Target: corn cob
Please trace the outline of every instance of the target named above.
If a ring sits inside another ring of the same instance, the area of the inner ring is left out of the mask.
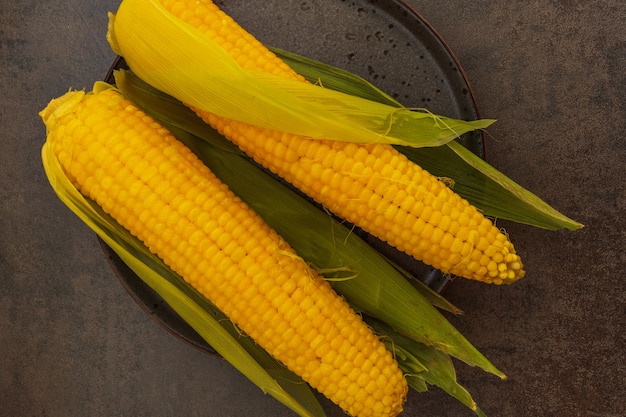
[[[446,273],[495,284],[510,283],[524,276],[523,263],[508,238],[475,208],[453,191],[443,182],[409,160],[388,144],[360,144],[312,139],[258,127],[220,117],[194,108],[199,116],[238,146],[257,162],[283,178],[340,217],[347,220],[409,255]],[[161,0],[162,5],[171,13],[199,30],[222,46],[243,68],[264,71],[285,77],[303,79],[210,0]]]
[[[68,177],[83,194],[92,199],[201,293],[208,298],[241,329],[278,360],[350,414],[357,416],[394,416],[400,413],[408,385],[391,353],[355,312],[263,220],[237,197],[187,148],[166,130],[112,88],[91,93],[71,92],[53,101],[40,114],[47,127],[49,144]]]

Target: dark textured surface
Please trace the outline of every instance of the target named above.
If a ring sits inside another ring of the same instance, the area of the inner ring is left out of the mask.
[[[459,363],[459,377],[489,416],[618,417],[626,415],[623,387],[625,380],[625,228],[626,193],[623,172],[626,159],[624,94],[626,59],[625,7],[621,1],[425,1],[411,0],[411,4],[441,33],[461,62],[474,89],[482,115],[500,120],[490,130],[487,153],[492,164],[587,226],[578,232],[551,232],[503,223],[525,260],[529,276],[509,287],[492,287],[457,280],[445,294],[466,313],[451,320],[510,378],[506,382]],[[105,41],[106,12],[117,8],[119,1],[24,1],[4,3],[0,10],[0,125],[2,133],[0,145],[0,416],[288,416],[293,414],[261,392],[222,360],[206,356],[163,331],[134,303],[112,273],[93,234],[56,199],[43,174],[39,154],[45,131],[36,113],[52,98],[72,87],[83,89],[102,77],[114,57]],[[473,415],[435,388],[426,394],[410,394],[404,415],[442,417]],[[309,41],[289,21],[267,21],[265,31],[283,33],[284,43]],[[321,18],[312,11],[325,1],[297,1],[313,22]],[[256,11],[268,2],[250,1],[246,19],[267,19]],[[328,415],[342,415],[332,408]]]

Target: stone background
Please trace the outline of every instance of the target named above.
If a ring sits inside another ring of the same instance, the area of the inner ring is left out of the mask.
[[[444,294],[466,313],[450,320],[510,378],[506,382],[459,363],[457,375],[489,417],[620,417],[626,415],[624,395],[626,318],[624,272],[626,268],[625,116],[626,8],[621,0],[526,0],[406,0],[441,34],[464,68],[483,116],[498,119],[487,140],[488,158],[492,164],[586,227],[578,232],[552,232],[503,222],[525,261],[528,277],[509,287],[492,287],[457,279]],[[104,76],[114,57],[105,40],[107,11],[116,11],[120,1],[106,0],[2,1],[0,24],[0,277],[0,417],[126,416],[290,416],[291,412],[256,388],[226,362],[199,352],[163,330],[129,297],[112,272],[93,234],[56,199],[41,168],[40,151],[45,132],[37,114],[50,100],[71,88],[87,88]],[[225,0],[219,4],[239,10],[235,17],[253,23],[288,46],[303,32],[312,39],[325,36],[315,26],[340,3],[312,0],[292,2],[250,0],[244,4]],[[470,416],[471,412],[435,388],[425,394],[410,393],[403,416],[455,417]],[[272,19],[263,13],[282,4],[300,7],[310,25],[296,28],[288,19]],[[329,415],[342,415],[337,409],[328,405]],[[368,38],[369,33],[355,33],[356,40]]]

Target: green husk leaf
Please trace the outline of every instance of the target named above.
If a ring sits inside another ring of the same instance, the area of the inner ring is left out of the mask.
[[[451,141],[444,145],[435,147],[410,148],[403,146],[395,147],[410,159],[436,176],[450,178],[455,181],[454,190],[474,205],[482,210],[485,215],[551,230],[565,229],[576,230],[584,226],[583,225],[557,211],[536,195],[519,185],[456,141]],[[311,82],[319,82],[328,88],[337,89],[348,94],[356,95],[392,106],[403,107],[400,103],[364,79],[354,74],[284,50],[273,48],[274,52],[289,65]]]
[[[500,371],[471,344],[398,270],[348,228],[253,164],[237,148],[198,118],[194,123],[191,111],[171,97],[152,88],[129,71],[115,71],[115,78],[118,88],[128,97],[170,130],[175,136],[189,147],[209,168],[288,242],[303,259],[320,268],[341,270],[346,269],[358,275],[351,279],[330,280],[331,285],[350,302],[355,309],[377,318],[387,323],[397,331],[423,343],[433,346],[461,360],[504,378],[504,374]]]
[[[322,85],[326,88],[342,92],[351,95],[355,95],[394,107],[398,107],[399,103],[376,86],[351,72],[289,51],[274,47],[269,47],[269,49],[285,62],[290,67],[299,74],[306,78],[311,83]]]
[[[454,189],[457,193],[461,194],[471,203],[482,210],[485,215],[501,219],[509,220],[550,230],[566,229],[571,231],[580,229],[583,225],[559,212],[537,196],[501,173],[492,166],[456,142],[451,142],[441,147],[416,150],[404,147],[401,149],[409,158],[437,176],[454,178]],[[448,162],[441,165],[442,159]]]
[[[471,395],[463,386],[458,383],[453,362],[447,354],[427,345],[415,341],[395,332],[388,325],[370,317],[367,321],[374,330],[390,337],[386,341],[390,349],[395,352],[400,367],[407,375],[407,379],[410,384],[416,383],[417,387],[421,387],[421,381],[438,387],[474,411],[478,410],[477,406]],[[420,367],[425,368],[420,371]]]
[[[463,121],[433,114],[423,109],[410,109],[397,107],[316,85],[240,67],[230,55],[213,40],[171,14],[156,0],[124,0],[115,14],[111,14],[107,38],[113,50],[125,58],[131,69],[148,83],[189,105],[223,117],[257,126],[313,138],[373,143],[380,142],[416,147],[440,145],[459,137],[465,132],[487,128],[494,120]]]
[[[428,387],[426,381],[418,376],[408,375],[405,376],[405,377],[410,388],[414,390],[419,393],[423,393],[428,391]]]
[[[49,143],[45,143],[42,149],[42,160],[45,172],[52,187],[61,201],[88,226],[147,284],[153,289],[217,352],[265,392],[271,395],[300,416],[313,417],[324,417],[325,413],[307,384],[275,360],[248,337],[242,335],[228,319],[217,308],[170,269],[157,257],[149,252],[147,248],[107,214],[94,202],[82,196],[70,182],[50,148]],[[105,84],[99,83],[97,88],[107,88]]]

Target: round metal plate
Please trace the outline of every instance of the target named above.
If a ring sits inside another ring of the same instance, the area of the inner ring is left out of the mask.
[[[401,0],[354,0],[350,1],[317,0],[301,2],[267,1],[262,8],[250,8],[246,2],[216,1],[219,6],[265,44],[284,49],[351,71],[370,81],[408,107],[426,108],[434,113],[465,120],[478,119],[479,115],[474,97],[468,81],[457,59],[441,37],[426,20]],[[195,347],[208,353],[215,354],[214,350],[149,287],[125,265],[112,249],[101,242],[105,256],[122,284],[137,303],[165,329]],[[413,260],[373,238],[364,236],[370,243],[437,291],[442,291],[449,283],[448,279],[436,270]],[[459,141],[479,156],[484,157],[484,141],[480,131],[464,135]],[[105,81],[113,83],[113,70],[125,65],[118,57],[105,77]]]

